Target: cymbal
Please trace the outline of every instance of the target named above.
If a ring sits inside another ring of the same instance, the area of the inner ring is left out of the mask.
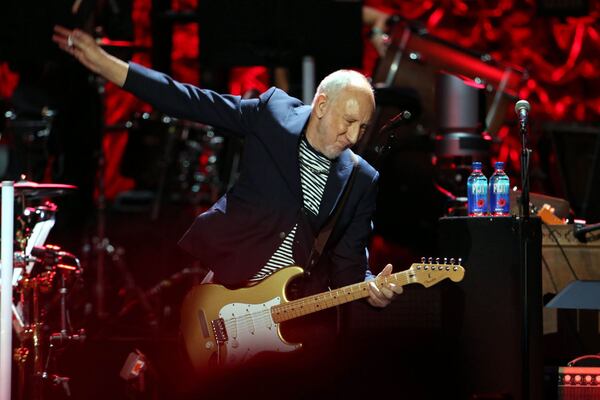
[[[48,197],[53,197],[65,195],[69,192],[77,189],[77,186],[65,184],[49,183],[38,183],[31,181],[22,180],[14,183],[14,190],[15,196],[23,196],[29,199],[40,199]]]

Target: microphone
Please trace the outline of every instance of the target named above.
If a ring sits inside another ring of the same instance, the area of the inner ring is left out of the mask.
[[[520,125],[520,129],[524,132],[526,130],[528,119],[528,111],[529,113],[531,107],[530,106],[529,102],[525,100],[519,100],[515,105],[515,111],[518,116]]]
[[[587,234],[595,231],[600,230],[600,223],[595,223],[597,224],[585,225],[575,224],[573,233],[575,238],[577,238],[580,242],[585,243],[592,241],[597,239],[597,237],[588,237]]]
[[[380,130],[380,132],[384,132],[386,131],[395,129],[404,124],[408,122],[412,116],[410,112],[405,110],[397,114],[386,123]]]
[[[386,142],[394,135],[393,131],[403,125],[408,123],[412,116],[411,112],[405,110],[400,112],[390,119],[380,128],[375,137],[374,144],[371,144],[375,153],[377,153],[379,158],[392,147]]]

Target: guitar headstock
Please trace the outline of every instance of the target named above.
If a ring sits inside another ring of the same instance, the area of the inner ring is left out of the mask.
[[[464,268],[459,264],[463,261],[460,257],[456,262],[454,258],[440,260],[440,258],[435,258],[429,257],[427,260],[424,256],[419,263],[413,263],[408,271],[412,282],[421,284],[426,287],[429,287],[447,278],[448,278],[454,282],[458,282],[462,280],[464,276]]]
[[[541,219],[545,223],[549,225],[563,225],[567,223],[555,215],[555,209],[548,204],[543,204],[543,206],[538,210],[537,214]]]

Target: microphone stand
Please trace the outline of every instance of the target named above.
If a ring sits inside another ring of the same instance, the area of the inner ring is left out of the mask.
[[[357,153],[366,158],[371,158],[366,153],[370,151],[374,152],[373,159],[369,162],[376,168],[378,168],[384,157],[389,151],[391,147],[389,141],[395,130],[402,126],[412,122],[412,116],[410,112],[406,110],[400,112],[390,119],[374,134],[375,130],[375,127],[371,125],[364,137],[358,145],[357,148]]]
[[[523,220],[528,220],[530,216],[529,197],[529,163],[531,150],[527,148],[527,144],[528,124],[524,122],[520,122],[520,131],[522,148],[521,153],[521,180],[522,186],[520,206],[521,215],[520,216]]]
[[[528,121],[519,118],[519,128],[522,146],[521,153],[521,182],[522,188],[520,200],[520,214],[518,220],[519,241],[520,247],[521,280],[522,284],[521,288],[522,304],[522,332],[521,336],[522,358],[522,399],[531,399],[531,385],[530,380],[532,377],[531,372],[531,339],[530,337],[532,332],[531,321],[532,314],[530,309],[529,292],[531,283],[529,277],[530,273],[529,258],[530,243],[533,229],[530,218],[529,193],[529,163],[531,150],[527,148]]]

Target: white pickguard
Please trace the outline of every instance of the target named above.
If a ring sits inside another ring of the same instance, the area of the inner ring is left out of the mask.
[[[271,307],[280,304],[281,298],[277,297],[265,303],[257,304],[232,303],[226,305],[220,310],[219,317],[224,320],[229,340],[224,344],[226,348],[225,356],[221,361],[228,365],[240,363],[261,352],[289,352],[298,349],[302,345],[285,343],[280,336],[278,324],[274,322],[271,316]]]

